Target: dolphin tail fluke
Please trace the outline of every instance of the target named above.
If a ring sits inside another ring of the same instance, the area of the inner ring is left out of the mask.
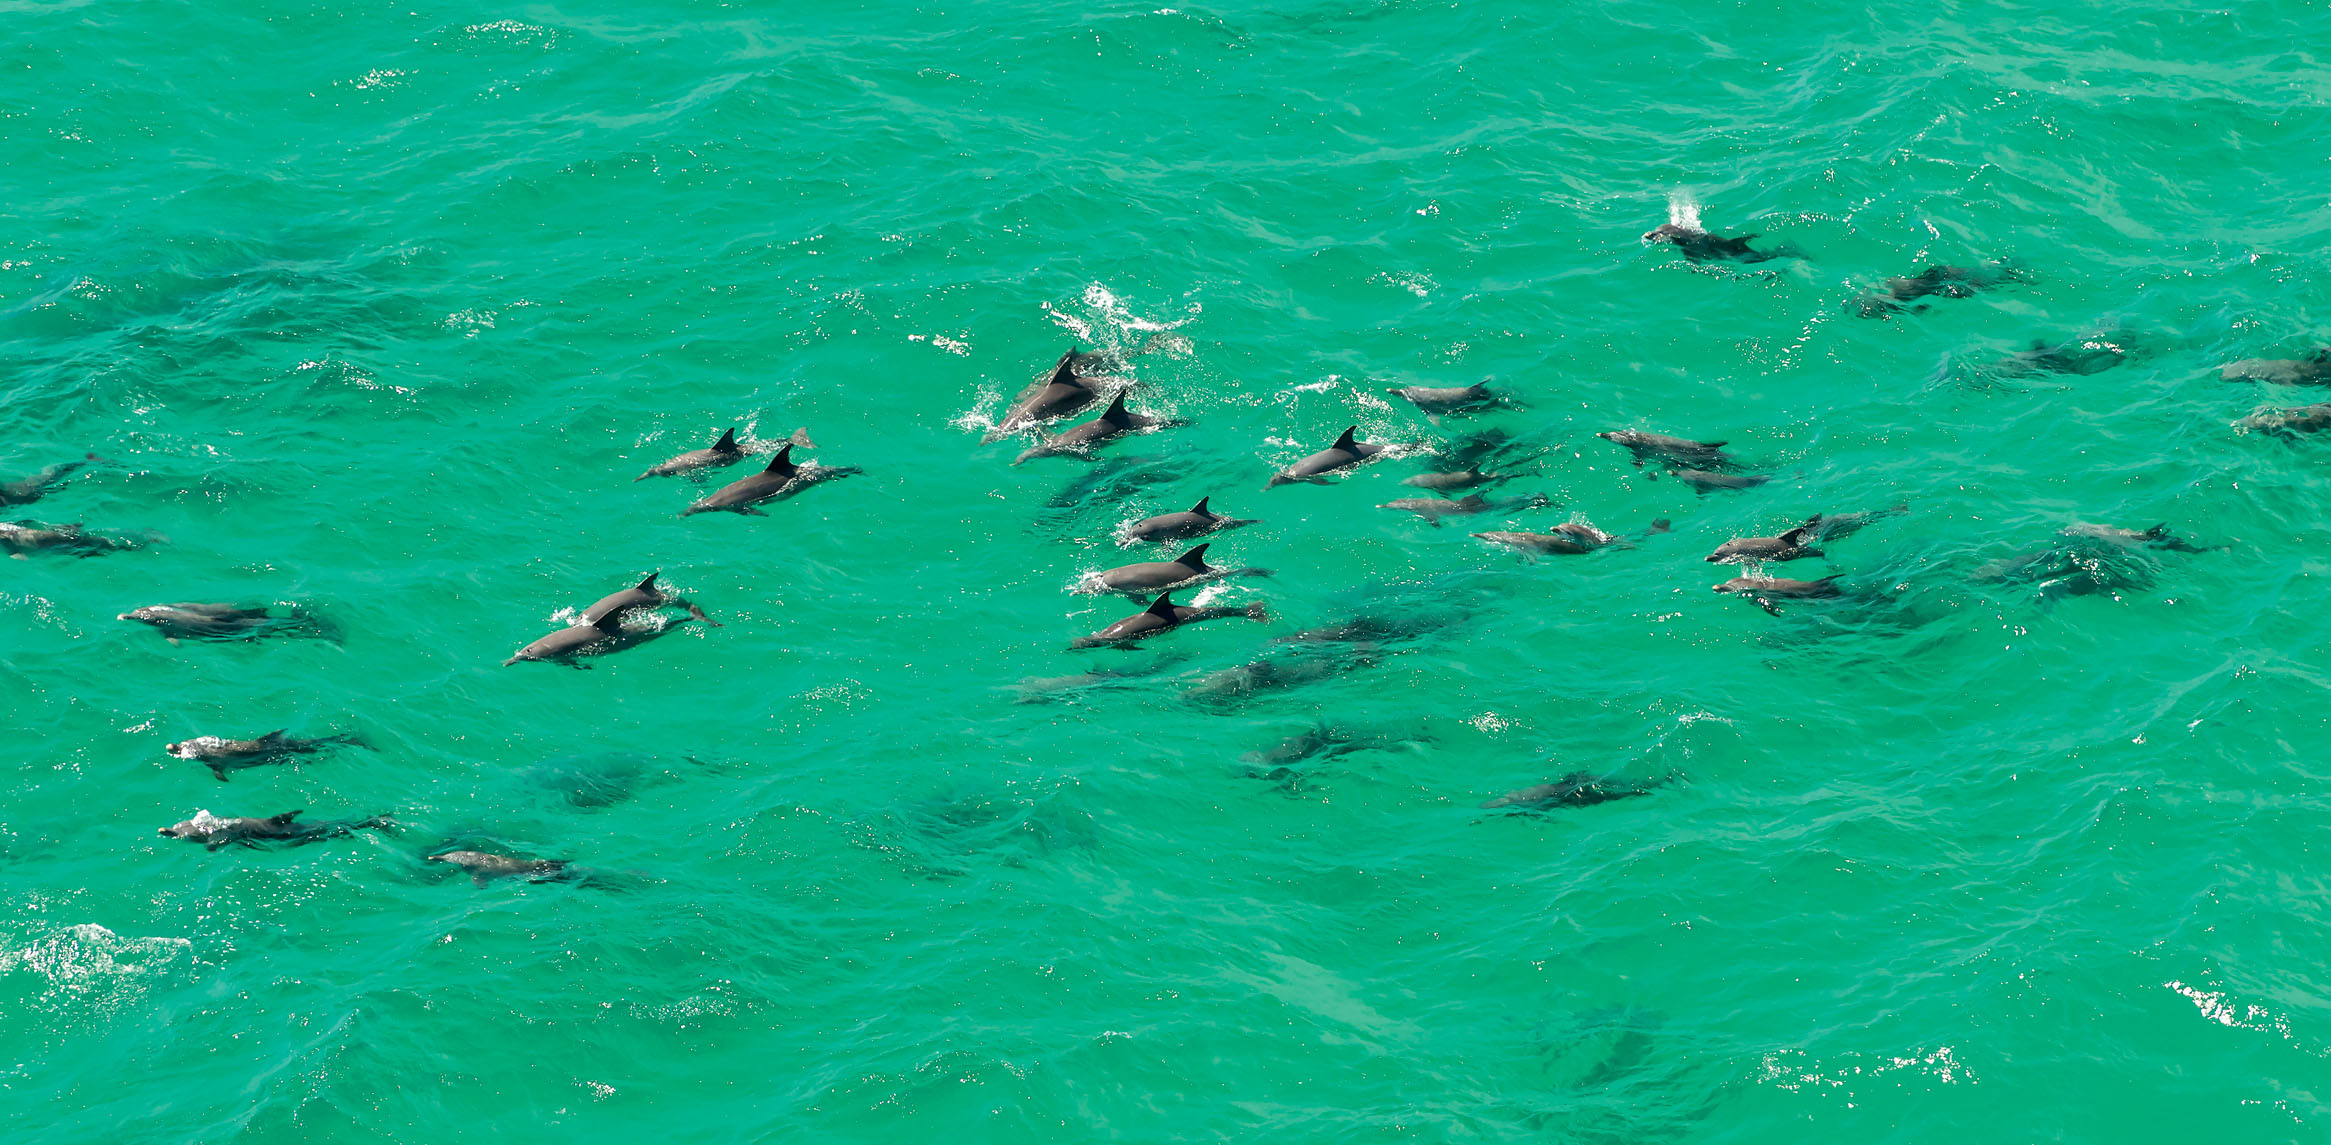
[[[299,816],[304,813],[304,809],[295,809],[271,817],[266,821],[277,826],[288,826]]]
[[[712,627],[723,627],[724,625],[711,619],[697,605],[690,603],[687,608],[692,617]]]

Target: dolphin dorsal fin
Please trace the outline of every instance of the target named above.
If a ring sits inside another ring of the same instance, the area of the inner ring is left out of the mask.
[[[1154,614],[1169,620],[1173,619],[1175,606],[1171,600],[1169,592],[1161,592],[1144,612]]]
[[[266,821],[279,826],[288,825],[304,812],[302,810],[292,810],[271,817]]]
[[[780,448],[764,471],[773,473],[788,472],[795,468],[790,459],[790,453],[793,447],[792,443],[788,442]]]
[[[649,574],[635,587],[636,591],[647,592],[654,592],[654,583],[660,574],[660,570]]]
[[[1208,507],[1210,496],[1204,497],[1189,510],[1191,513],[1204,516],[1212,516]]]
[[[710,448],[715,452],[726,453],[742,452],[735,438],[735,428],[726,429]]]
[[[258,738],[262,742],[277,742],[283,740],[288,734],[288,728],[280,728],[269,732]]]
[[[1350,452],[1356,452],[1356,445],[1354,437],[1357,428],[1355,424],[1344,431],[1330,448]]]
[[[1048,379],[1047,384],[1066,384],[1075,385],[1080,383],[1073,373],[1072,364],[1078,352],[1073,344],[1070,349],[1062,355]]]
[[[1129,420],[1129,412],[1125,406],[1126,394],[1125,390],[1120,390],[1102,416],[1102,420],[1122,423]]]
[[[1211,542],[1199,544],[1175,559],[1173,563],[1203,570],[1206,566],[1203,555]]]

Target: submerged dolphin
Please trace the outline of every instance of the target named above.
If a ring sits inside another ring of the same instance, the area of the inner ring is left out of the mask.
[[[1626,430],[1599,432],[1594,436],[1623,446],[1632,453],[1635,467],[1641,469],[1646,460],[1656,460],[1664,464],[1719,467],[1731,464],[1732,458],[1720,450],[1726,441],[1705,442],[1630,429]]]
[[[1479,487],[1514,479],[1520,474],[1506,473],[1484,473],[1476,469],[1469,468],[1462,471],[1422,473],[1403,479],[1403,485],[1438,491],[1456,490]]]
[[[174,645],[181,638],[216,640],[235,639],[255,639],[261,636],[299,632],[316,633],[322,628],[311,618],[295,610],[289,617],[272,616],[268,606],[246,607],[225,604],[177,603],[144,606],[117,615],[117,619],[138,621],[159,628]]]
[[[1837,514],[1816,514],[1806,520],[1804,526],[1815,530],[1814,537],[1818,540],[1831,540],[1849,535],[1877,520],[1908,512],[1907,503],[1876,511]]]
[[[1266,485],[1266,489],[1293,482],[1326,483],[1324,475],[1355,466],[1392,448],[1386,444],[1359,442],[1355,440],[1356,425],[1348,427],[1329,448],[1307,456],[1275,474]]]
[[[201,842],[212,852],[231,844],[255,846],[263,842],[305,843],[325,838],[341,836],[360,829],[393,830],[396,824],[386,815],[351,820],[301,824],[294,821],[304,812],[296,810],[269,817],[218,817],[203,809],[192,818],[157,830],[161,836]]]
[[[359,742],[355,736],[337,735],[304,739],[290,737],[287,729],[278,729],[255,739],[231,740],[215,736],[199,736],[166,745],[165,751],[173,757],[205,763],[220,782],[227,781],[229,772],[282,761],[291,756],[318,752],[332,746]]]
[[[1916,276],[1890,278],[1854,300],[1850,308],[1861,317],[1883,318],[1904,309],[1903,303],[1930,296],[1957,298],[1969,297],[1980,290],[2006,283],[2027,281],[2017,269],[2005,262],[1994,262],[1975,267],[1932,265]]]
[[[1486,381],[1463,387],[1436,387],[1414,386],[1389,388],[1384,392],[1407,400],[1429,415],[1440,415],[1461,412],[1493,403],[1497,398],[1487,389]]]
[[[1056,436],[1040,441],[1020,454],[1012,464],[1016,465],[1032,459],[1068,453],[1087,455],[1109,441],[1121,436],[1164,426],[1180,424],[1177,420],[1140,414],[1126,409],[1124,392],[1120,391],[1104,413],[1092,421],[1078,425]]]
[[[39,499],[65,478],[88,462],[98,460],[94,453],[88,453],[84,459],[48,466],[36,474],[14,481],[0,482],[0,505],[25,504]]]
[[[635,482],[651,477],[681,474],[706,469],[733,465],[748,455],[736,441],[735,428],[727,429],[710,447],[684,452],[654,466],[635,478]],[[786,443],[813,450],[815,446],[809,437],[807,429],[803,427],[796,430]]]
[[[469,873],[475,886],[484,887],[497,878],[523,876],[534,882],[548,881],[567,876],[569,865],[565,860],[530,860],[497,853],[462,850],[424,856],[424,861],[445,863],[461,868]]]
[[[1141,593],[1172,590],[1232,577],[1272,575],[1270,570],[1258,568],[1221,568],[1206,564],[1204,554],[1209,544],[1199,544],[1172,561],[1136,563],[1106,570],[1095,575],[1078,591],[1094,592]]]
[[[2254,381],[2300,385],[2331,385],[2331,348],[2318,348],[2299,359],[2244,359],[2228,364],[2221,369],[2221,379],[2228,381]]]
[[[1479,494],[1471,494],[1459,499],[1437,498],[1403,498],[1376,506],[1380,508],[1415,513],[1437,528],[1441,527],[1443,517],[1537,507],[1549,504],[1543,495],[1516,498],[1494,503]]]
[[[1484,809],[1512,808],[1521,811],[1540,811],[1563,807],[1585,807],[1626,798],[1648,795],[1660,783],[1621,785],[1580,771],[1570,773],[1554,781],[1517,790],[1485,801],[1480,806]]]
[[[1715,563],[1784,562],[1809,557],[1823,556],[1821,550],[1809,546],[1816,537],[1817,524],[1809,522],[1772,537],[1737,538],[1723,543],[1704,560]]]
[[[1550,534],[1502,531],[1472,533],[1473,537],[1537,553],[1553,555],[1582,555],[1609,546],[1632,547],[1632,543],[1585,522],[1573,522],[1555,526],[1555,531]],[[1641,538],[1666,532],[1672,527],[1669,519],[1659,518],[1637,536]]]
[[[1210,497],[1205,497],[1187,511],[1152,516],[1132,523],[1121,530],[1120,535],[1125,541],[1143,541],[1166,542],[1190,539],[1213,532],[1259,523],[1257,519],[1235,519],[1209,510]]]
[[[2306,406],[2287,408],[2262,407],[2234,424],[2243,432],[2256,432],[2292,439],[2303,433],[2311,434],[2331,427],[2331,403],[2319,403]],[[5,541],[4,535],[0,535],[0,543]]]
[[[1839,597],[1843,592],[1833,583],[1843,574],[1833,574],[1811,581],[1755,576],[1736,577],[1711,587],[1716,592],[1749,596],[1768,612],[1778,616],[1779,611],[1773,600],[1778,599],[1822,599]]]
[[[650,574],[635,586],[604,597],[584,610],[580,616],[581,623],[594,625],[605,616],[634,609],[673,606],[686,608],[692,617],[714,627],[721,627],[721,623],[712,621],[693,603],[666,593],[655,584],[660,572]]]
[[[794,445],[790,442],[780,448],[763,471],[731,483],[692,504],[679,515],[684,518],[699,513],[722,510],[748,515],[766,515],[753,506],[761,502],[788,498],[815,484],[861,472],[858,468],[848,466],[798,465],[789,458]]]
[[[1744,490],[1768,483],[1772,478],[1766,475],[1750,474],[1732,474],[1696,469],[1680,468],[1671,470],[1671,475],[1702,493],[1720,490]]]
[[[1241,617],[1267,623],[1269,614],[1266,603],[1259,601],[1244,607],[1209,607],[1177,606],[1170,601],[1170,593],[1161,592],[1153,603],[1144,611],[1122,619],[1091,635],[1078,638],[1072,642],[1071,649],[1079,649],[1114,644],[1127,644],[1184,625],[1218,618]]]

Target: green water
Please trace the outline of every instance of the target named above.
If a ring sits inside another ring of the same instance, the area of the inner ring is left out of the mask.
[[[0,100],[0,479],[94,452],[104,459],[11,516],[168,538],[138,551],[0,561],[0,694],[11,728],[0,812],[0,1136],[12,1141],[844,1141],[2315,1142],[2331,1121],[2331,912],[2325,905],[2327,446],[2234,432],[2243,414],[2321,392],[2218,380],[2226,360],[2300,355],[2325,335],[2330,14],[2293,2],[2208,11],[2118,5],[1315,3],[1266,7],[162,4],[9,4]],[[1276,613],[1169,633],[1138,652],[1065,650],[1134,606],[1064,592],[1082,573],[1138,559],[1112,530],[1200,498],[1259,524],[1215,537],[1214,561],[1276,569],[1205,596]],[[1134,407],[1189,422],[1077,459],[1010,464],[1026,441],[981,442],[1006,400],[1070,345],[1133,348]],[[1265,477],[1355,423],[1372,439],[1438,447],[1496,429],[1522,477],[1492,494],[1554,501],[1433,526],[1386,509],[1418,458],[1264,492]],[[633,475],[731,425],[813,432],[821,461],[865,470],[749,516],[675,514],[711,486]],[[1717,542],[1896,503],[1910,508],[1773,573],[1843,576],[1847,599],[1765,611],[1711,591]],[[2211,551],[2141,553],[2123,591],[2056,600],[1976,574],[2079,523],[2168,527]],[[654,569],[713,616],[578,671],[502,658]],[[172,644],[117,612],[189,599],[305,606],[339,637]],[[402,832],[213,853],[155,832],[192,814],[395,815]],[[1770,485],[1702,497],[1591,435],[1627,426],[1722,440]],[[2010,258],[2030,280],[1876,322],[1846,304],[1885,276]],[[219,782],[163,744],[281,727],[367,742]],[[1696,267],[1637,236],[1695,208],[1708,228],[1798,244],[1808,259]],[[1638,548],[1529,561],[1467,535],[1577,519],[1627,534],[1672,519]],[[1526,816],[1478,810],[1484,799],[1574,771],[1663,784],[1646,797]],[[421,857],[456,846],[572,860],[586,880],[478,886]],[[1437,426],[1381,390],[1488,378],[1509,404]],[[2083,337],[2124,351],[2102,374],[2016,374],[1993,364],[2032,343]],[[1361,616],[1396,620],[1400,633],[1313,659],[1272,638]],[[1260,656],[1321,677],[1206,702],[1192,687]],[[1322,725],[1344,742],[1290,763],[1241,759]],[[1119,673],[1085,689],[1020,686],[1099,667]]]

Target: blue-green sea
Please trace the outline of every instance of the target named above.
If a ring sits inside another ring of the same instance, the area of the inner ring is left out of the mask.
[[[25,1],[0,3],[0,482],[95,455],[1,519],[81,527],[136,547],[0,561],[0,1139],[9,1142],[918,1142],[2245,1143],[2331,1140],[2331,441],[2237,429],[2251,412],[2331,398],[2323,389],[2220,378],[2237,359],[2302,359],[2331,336],[2331,13],[2319,4],[1419,2],[854,4]],[[1123,524],[1199,500],[1253,524],[1207,536],[1215,565],[1272,569],[1175,598],[1270,615],[1189,625],[1126,649],[1068,647],[1142,604],[1069,592],[1086,574],[1186,547],[1119,544]],[[1013,398],[1071,348],[1114,353],[1131,409],[1179,424],[1015,466],[1030,437],[985,441]],[[635,615],[637,646],[567,665],[502,661],[655,571],[717,624]],[[1837,578],[1837,599],[1755,601],[1710,590],[1743,570],[1702,558],[1819,513],[1875,516],[1766,575]],[[803,460],[861,470],[744,514],[680,514],[804,426]],[[318,822],[388,815],[395,828],[213,852],[160,827],[297,809]],[[118,614],[172,601],[265,606],[310,626],[256,640],[178,640]],[[1629,428],[1719,442],[1755,487],[1704,492],[1594,435]],[[165,745],[278,730],[359,741],[218,778]],[[1440,525],[1392,508],[1409,476],[1472,462],[1513,476]],[[1856,297],[1939,264],[2010,277],[1865,318]],[[1323,484],[1264,485],[1347,427],[1397,450]],[[1576,522],[1623,538],[1590,554],[1533,556],[1470,535]],[[1788,257],[1698,262],[1642,234],[1675,219]],[[759,454],[698,479],[636,475],[733,427]],[[431,856],[459,849],[569,862],[558,878],[474,881]],[[1621,799],[1533,811],[1481,804],[1574,775]],[[1487,381],[1495,406],[1433,417],[1385,390]]]

